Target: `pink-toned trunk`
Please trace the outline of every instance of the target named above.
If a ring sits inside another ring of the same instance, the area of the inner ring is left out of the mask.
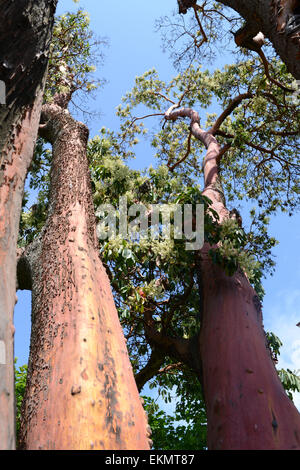
[[[203,307],[199,346],[202,365],[202,381],[207,410],[208,428],[208,449],[249,449],[253,450],[300,449],[300,414],[283,389],[268,349],[262,323],[262,315],[260,301],[245,274],[240,269],[230,278],[219,266],[214,265],[208,253],[210,247],[206,243],[201,252],[202,266]],[[220,190],[218,175],[218,166],[221,150],[214,136],[205,136],[207,151],[204,163],[205,195],[211,199],[213,209],[218,213],[221,223],[228,215]]]
[[[25,177],[32,158],[40,115],[41,103],[41,94],[40,99],[35,103],[34,108],[26,113],[19,132],[17,132],[14,141],[14,150],[10,155],[10,164],[6,163],[2,176],[2,183],[0,187],[0,347],[1,353],[0,364],[0,450],[13,449],[15,445],[15,414],[14,391],[14,337],[13,314],[16,301],[16,263],[17,257],[16,253],[19,223]]]
[[[49,105],[44,116],[52,122],[53,150],[53,163],[51,175],[51,190],[49,216],[41,237],[32,248],[29,256],[32,267],[33,292],[31,345],[27,387],[23,411],[21,431],[21,448],[27,449],[62,450],[125,450],[149,449],[146,416],[139,397],[108,279],[99,256],[99,248],[95,232],[95,219],[90,186],[90,177],[86,155],[87,131],[84,125],[73,120],[68,112],[55,105]]]
[[[202,264],[204,300],[200,342],[203,376],[203,385],[207,410],[208,428],[208,449],[300,449],[300,416],[297,409],[287,396],[280,382],[268,349],[262,323],[262,319],[259,299],[244,274],[240,272],[229,278],[219,267],[213,264],[206,253],[202,253]]]

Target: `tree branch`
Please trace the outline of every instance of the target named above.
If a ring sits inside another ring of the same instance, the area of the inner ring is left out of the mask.
[[[233,99],[227,107],[217,119],[211,128],[208,132],[212,134],[213,135],[215,135],[220,128],[222,124],[225,120],[239,105],[244,99],[249,99],[253,97],[253,93],[247,92],[239,95]]]
[[[158,350],[157,348],[153,348],[149,359],[145,367],[140,370],[135,376],[137,387],[140,393],[146,383],[159,372],[159,370],[165,359],[165,356],[162,350]]]
[[[195,355],[194,346],[197,339],[193,338],[187,339],[179,337],[172,337],[163,332],[164,331],[159,332],[156,327],[156,324],[152,316],[153,309],[149,306],[144,309],[144,325],[146,338],[152,348],[156,348],[163,352],[170,357],[189,365],[197,374],[200,374],[200,365],[199,351]]]

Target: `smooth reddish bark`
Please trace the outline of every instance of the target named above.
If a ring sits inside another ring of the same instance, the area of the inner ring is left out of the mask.
[[[209,246],[205,245],[201,252],[202,264],[203,307],[199,345],[202,364],[202,377],[208,420],[208,449],[248,449],[269,450],[282,449],[300,449],[300,414],[285,392],[277,374],[268,349],[263,329],[260,302],[248,279],[241,270],[229,278],[221,268],[213,264],[208,254]],[[204,166],[205,189],[203,193],[213,201],[212,206],[219,215],[221,221],[228,216],[218,181],[218,163],[221,150],[213,136],[201,140],[208,143]]]
[[[101,263],[95,229],[95,220],[86,150],[88,131],[84,125],[73,120],[67,111],[53,104],[45,106],[42,116],[48,124],[43,132],[53,144],[53,157],[49,216],[41,236],[29,250],[28,256],[32,270],[32,332],[27,386],[22,416],[21,437],[21,449],[104,450],[149,449],[146,417],[138,393],[107,275]]]
[[[23,120],[21,130],[16,136],[14,142],[15,150],[12,154],[10,164],[5,166],[2,185],[0,185],[0,299],[0,312],[1,316],[0,329],[0,336],[5,357],[0,359],[0,414],[1,418],[0,433],[0,449],[15,449],[15,414],[14,391],[14,346],[13,339],[14,335],[13,312],[16,301],[16,251],[19,223],[24,183],[27,170],[32,158],[34,145],[40,116],[41,98],[31,111],[27,112]]]
[[[203,313],[200,340],[200,347],[203,375],[203,386],[207,411],[208,427],[208,449],[300,449],[300,416],[297,409],[287,396],[280,382],[268,349],[263,328],[259,299],[242,271],[229,278],[218,266],[213,265],[207,253],[202,252],[202,265],[204,297]]]

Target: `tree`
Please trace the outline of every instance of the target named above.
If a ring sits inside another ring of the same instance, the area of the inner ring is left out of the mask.
[[[296,448],[299,423],[299,414],[280,385],[261,324],[260,287],[261,267],[272,266],[267,252],[264,259],[261,254],[275,242],[266,236],[266,215],[273,213],[277,206],[291,210],[295,207],[297,170],[293,158],[298,133],[297,109],[286,101],[286,90],[265,78],[256,62],[251,60],[228,67],[222,74],[219,70],[214,75],[192,68],[166,85],[152,71],[137,79],[136,87],[125,99],[125,106],[118,113],[126,119],[121,131],[121,143],[112,137],[115,148],[121,153],[126,140],[133,146],[135,134],[143,131],[130,111],[134,105],[143,103],[164,120],[163,128],[152,141],[165,165],[158,171],[150,172],[150,180],[142,181],[135,195],[138,201],[144,192],[152,202],[151,178],[160,180],[159,173],[164,173],[167,182],[172,174],[189,185],[183,193],[177,193],[178,202],[202,203],[205,207],[206,242],[203,250],[184,255],[182,244],[177,246],[174,254],[184,266],[169,266],[170,248],[161,244],[155,248],[140,245],[137,258],[131,248],[130,240],[121,240],[104,246],[102,250],[119,309],[126,304],[127,310],[119,311],[124,319],[130,316],[125,331],[139,389],[154,374],[168,375],[168,371],[185,366],[194,371],[202,384],[208,413],[208,440],[210,448]],[[42,430],[42,419],[46,421],[50,436],[58,419],[54,409],[59,388],[67,381],[63,401],[67,404],[78,398],[79,406],[86,403],[81,383],[73,383],[60,349],[61,345],[70,352],[70,326],[59,313],[68,314],[68,307],[77,299],[83,303],[86,279],[74,251],[80,224],[85,225],[85,260],[90,264],[95,279],[104,270],[98,262],[94,218],[85,156],[87,141],[86,128],[71,117],[65,110],[72,95],[72,86],[77,80],[65,65],[56,85],[43,109],[41,135],[53,144],[51,188],[49,203],[49,216],[41,232],[21,257],[19,273],[20,285],[32,285],[34,297],[32,346],[27,395],[24,404],[22,442],[26,448],[36,435],[35,422]],[[252,213],[253,221],[262,231],[263,237],[251,231],[246,235],[236,211],[229,212],[224,200],[224,191],[229,199],[246,194],[264,207],[260,214]],[[206,131],[201,127],[197,108],[205,108],[215,95],[223,107],[219,117],[209,116]],[[95,171],[94,184],[98,193],[109,195],[109,168],[101,164]],[[84,351],[89,357],[89,364],[95,364],[93,353],[98,345],[97,338],[85,335],[76,344],[76,351]],[[196,179],[203,173],[197,156],[207,147],[204,162],[204,190],[194,187],[193,174]],[[49,295],[51,308],[57,301],[58,313],[56,318],[42,316],[45,299],[43,293]],[[119,186],[129,184],[128,172],[116,159],[120,177],[112,192]],[[279,62],[273,62],[274,70],[288,85],[292,81]],[[66,137],[77,146],[69,157],[77,162],[72,167],[66,157]],[[75,282],[61,291],[54,279],[67,277]],[[105,140],[91,142],[92,155],[101,154]],[[172,186],[160,190],[164,201],[173,201]],[[109,427],[110,434],[105,442],[105,448],[116,445],[114,430]],[[103,273],[107,305],[113,311],[112,298]],[[106,374],[109,397],[113,389],[110,379],[113,375]],[[144,430],[145,419],[137,407],[138,420]],[[64,375],[55,376],[56,383],[51,382],[52,373],[56,374],[62,366]],[[117,326],[116,343],[120,347],[123,339]],[[66,445],[66,437],[59,434],[58,447]],[[43,273],[38,264],[36,253],[42,253]],[[87,371],[74,368],[75,373],[85,379]],[[66,222],[75,228],[69,235],[63,226]],[[96,303],[104,300],[98,298],[97,289],[91,291]],[[235,426],[227,419],[227,413],[234,414]],[[87,323],[85,317],[78,324],[84,329]],[[68,206],[79,210],[75,219],[75,211],[66,211]],[[38,214],[34,209],[27,219],[32,219]],[[142,365],[143,354],[150,358]],[[40,408],[42,393],[46,403]],[[56,354],[47,360],[49,350]],[[258,269],[255,254],[262,264]],[[38,416],[41,409],[45,410],[44,417]],[[136,259],[145,266],[135,266]],[[239,181],[237,187],[233,183],[233,177]],[[251,280],[257,292],[250,285]]]
[[[266,338],[263,330],[261,303],[249,280],[258,287],[256,270],[244,257],[249,250],[244,251],[245,242],[239,229],[240,219],[226,207],[223,183],[229,199],[248,197],[258,200],[258,207],[264,207],[264,212],[257,218],[262,221],[279,206],[287,206],[292,210],[298,200],[296,178],[298,165],[294,160],[294,151],[297,141],[299,119],[294,105],[286,109],[286,91],[272,83],[267,85],[263,73],[251,60],[225,68],[225,72],[216,71],[214,76],[191,67],[168,84],[160,80],[155,71],[150,71],[137,78],[134,89],[126,95],[118,114],[124,119],[122,140],[125,140],[127,129],[130,137],[143,131],[132,111],[133,107],[142,103],[152,110],[146,116],[161,115],[166,123],[153,141],[160,157],[165,160],[170,171],[175,173],[179,165],[185,164],[184,174],[193,171],[199,174],[199,164],[195,158],[201,147],[206,149],[203,166],[204,186],[201,196],[208,198],[210,208],[217,224],[198,255],[198,263],[200,286],[200,332],[189,338],[178,338],[169,330],[170,314],[157,319],[158,313],[154,307],[151,291],[149,301],[144,301],[144,323],[145,333],[151,345],[167,354],[188,364],[197,374],[202,384],[207,409],[208,429],[208,448],[213,449],[272,449],[297,448],[300,420],[298,411],[285,394],[266,344]],[[206,131],[200,127],[200,117],[194,106],[197,102],[205,108],[211,100],[214,92],[222,104],[223,110],[219,116],[209,116]],[[284,117],[295,113],[295,133]],[[234,189],[230,174],[233,170],[239,181]],[[245,260],[251,270],[245,273]],[[292,79],[284,76],[285,84]],[[180,119],[188,119],[187,126]],[[263,250],[257,250],[258,259]],[[229,220],[236,217],[234,225]],[[286,177],[282,179],[283,167]],[[254,239],[251,233],[248,240]],[[147,290],[143,289],[147,299]],[[268,119],[265,113],[268,108]]]
[[[51,182],[47,218],[39,237],[27,246],[20,259],[19,288],[26,288],[29,284],[32,289],[32,328],[27,380],[20,430],[20,449],[115,449],[148,449],[146,416],[140,401],[130,364],[123,334],[119,322],[107,276],[100,260],[87,156],[88,129],[84,124],[75,120],[67,109],[72,97],[77,90],[90,91],[91,87],[87,77],[92,69],[91,61],[92,51],[88,16],[80,10],[76,15],[66,15],[56,22],[51,52],[49,79],[41,115],[40,136],[52,146],[51,169]]]
[[[57,0],[44,0],[38,3],[31,0],[22,0],[18,3],[2,0],[0,6],[1,16],[0,45],[2,89],[6,96],[1,97],[0,118],[0,148],[1,152],[0,171],[0,324],[0,442],[0,449],[15,449],[14,377],[13,364],[14,364],[13,343],[14,330],[13,323],[13,311],[16,301],[16,252],[19,222],[25,178],[32,159],[34,145],[38,130],[48,59],[48,54],[55,10]]]
[[[251,38],[255,37],[257,33],[262,32],[271,42],[275,50],[287,67],[289,71],[296,79],[300,79],[300,66],[299,62],[300,42],[300,10],[299,1],[295,0],[253,0],[245,2],[238,0],[222,0],[218,2],[225,6],[233,9],[241,15],[246,22],[248,35]],[[185,14],[191,8],[194,10],[195,14],[205,12],[206,2],[199,6],[196,0],[178,0],[179,12]]]
[[[111,280],[122,326],[125,332],[129,352],[139,391],[149,379],[152,386],[158,387],[159,393],[168,403],[171,399],[170,393],[178,397],[175,417],[169,416],[159,408],[151,398],[144,397],[151,428],[154,449],[202,449],[206,447],[206,419],[201,388],[194,373],[182,362],[178,362],[178,355],[169,345],[178,344],[185,339],[193,337],[199,326],[199,308],[200,302],[196,274],[193,264],[194,253],[187,252],[184,247],[161,239],[145,241],[118,238],[102,242],[102,257]],[[170,178],[168,168],[163,166],[155,170],[150,168],[149,179],[139,171],[129,169],[117,155],[113,155],[112,143],[105,134],[90,141],[88,153],[91,166],[94,191],[94,201],[96,205],[107,201],[117,206],[120,196],[127,195],[129,203],[137,199],[147,206],[151,203],[171,202],[173,197],[185,198],[185,202],[192,202],[191,191],[186,186],[187,182],[178,174]],[[150,308],[156,321],[155,327],[162,332],[163,345],[153,346],[153,342],[145,337],[144,317],[146,308]],[[266,338],[271,348],[270,352],[274,361],[279,353],[280,341],[273,335],[268,334]],[[37,221],[24,213],[27,237],[35,229]],[[299,379],[291,374],[289,380],[285,380],[285,388],[293,390],[291,384],[299,390]],[[184,420],[188,424],[175,426],[176,420]],[[196,187],[193,192],[195,197],[197,193]],[[174,358],[166,357],[167,352]],[[198,196],[202,193],[198,189]]]

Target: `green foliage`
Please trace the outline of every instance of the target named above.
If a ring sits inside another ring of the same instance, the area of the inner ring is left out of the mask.
[[[90,93],[101,85],[101,81],[95,79],[96,66],[102,61],[102,55],[100,47],[107,42],[103,39],[98,39],[90,29],[90,19],[88,13],[81,9],[74,13],[66,13],[56,18],[55,21],[50,51],[49,64],[49,69],[45,92],[45,100],[50,102],[55,94],[78,93],[85,95]]]
[[[196,420],[192,425],[185,422],[182,424],[178,423],[181,417],[179,414],[169,415],[158,406],[153,398],[144,396],[145,405],[145,409],[148,415],[148,421],[152,430],[152,434],[151,438],[153,442],[153,450],[205,450],[206,446],[206,427],[205,420]]]
[[[292,401],[293,399],[292,392],[300,392],[300,378],[298,374],[290,370],[280,369],[278,372],[279,377],[284,388],[287,394]],[[283,344],[279,338],[272,332],[266,332],[266,337],[268,346],[270,350],[272,359],[276,363],[278,362],[277,359],[280,354],[280,349]]]
[[[73,106],[79,108],[78,103],[104,82],[95,78],[96,65],[102,61],[101,49],[107,42],[103,39],[97,39],[90,29],[90,22],[89,15],[80,8],[76,13],[67,13],[55,18],[52,41],[50,51],[48,73],[45,90],[44,101],[50,102],[56,94],[70,94]],[[23,210],[20,222],[19,246],[25,246],[32,241],[40,232],[46,220],[50,187],[50,173],[52,154],[42,138],[38,138],[32,163],[29,172],[29,189],[38,192],[35,204],[28,208],[28,192],[25,192],[23,200]],[[80,108],[82,112],[88,112],[81,108]]]
[[[300,376],[295,374],[295,373],[288,369],[286,370],[282,369],[278,371],[279,377],[290,399],[293,400],[292,392],[300,392]]]
[[[279,338],[272,332],[266,332],[266,337],[267,343],[274,361],[276,362],[277,361],[277,357],[280,353],[280,349],[283,344]]]
[[[293,213],[299,201],[298,168],[296,159],[298,155],[299,109],[288,100],[286,94],[267,80],[258,61],[251,57],[212,72],[192,65],[168,82],[161,80],[156,70],[152,69],[137,77],[133,89],[126,94],[117,110],[121,123],[118,135],[104,128],[88,144],[88,157],[91,171],[95,210],[102,204],[107,203],[118,206],[120,196],[126,196],[128,204],[142,203],[150,215],[153,204],[204,204],[205,239],[211,246],[210,256],[230,277],[240,268],[246,272],[258,295],[263,298],[262,276],[275,268],[271,250],[278,242],[268,234],[269,217],[278,210]],[[201,289],[195,251],[185,250],[185,240],[165,239],[160,229],[156,238],[140,238],[138,227],[133,234],[123,239],[119,236],[100,242],[101,255],[111,280],[115,300],[127,340],[127,345],[134,371],[138,373],[147,364],[151,351],[145,332],[145,314],[151,314],[156,330],[172,337],[191,338],[200,330]],[[206,418],[198,379],[181,365],[173,368],[175,362],[165,356],[162,366],[163,372],[157,371],[149,383],[167,403],[176,398],[175,416],[171,416],[159,408],[153,399],[145,396],[145,404],[152,429],[155,449],[188,450],[204,449],[206,445]],[[49,101],[58,93],[90,93],[100,84],[93,78],[98,55],[96,50],[100,43],[89,29],[89,17],[82,9],[75,14],[68,13],[56,19],[51,50],[45,100]],[[193,108],[199,112],[202,128],[210,129],[216,119],[215,107],[221,112],[228,107],[234,97],[246,92],[251,92],[251,98],[242,101],[223,122],[216,136],[221,145],[230,144],[230,148],[220,161],[220,171],[224,193],[228,204],[232,207],[251,204],[248,227],[243,227],[234,219],[229,219],[220,224],[218,214],[212,209],[210,200],[202,194],[202,161],[205,150],[202,143],[192,137],[189,150],[189,123],[183,120],[165,121],[165,113],[172,104]],[[25,246],[33,240],[41,230],[46,219],[50,186],[51,151],[39,139],[30,171],[30,188],[39,192],[36,204],[22,213],[19,244]],[[140,139],[149,136],[158,164],[142,171],[132,170],[125,162],[135,155],[135,149]],[[20,406],[26,379],[26,365],[16,370],[17,416],[19,421]],[[299,389],[299,378],[290,371],[281,370],[279,375],[288,394]],[[272,72],[288,86],[293,79],[277,59],[272,60]],[[268,332],[267,339],[273,356],[279,355],[280,339]],[[216,31],[213,20],[208,22],[210,38],[214,39],[222,30]],[[149,130],[145,128],[144,119],[136,116],[151,116],[155,126]],[[218,3],[205,2],[213,5],[219,19],[224,14]],[[171,217],[171,233],[174,233],[174,217]],[[169,170],[180,159],[181,164]]]
[[[29,189],[34,191],[38,191],[36,202],[28,209],[27,207],[28,201],[26,192],[23,201],[23,209],[20,220],[18,246],[25,246],[34,240],[34,239],[40,232],[46,220],[47,215],[50,185],[50,172],[52,157],[52,153],[45,145],[44,141],[40,138],[38,138],[35,149],[34,157],[31,164],[28,181]]]
[[[211,251],[213,260],[221,265],[230,276],[240,267],[245,270],[260,298],[263,298],[262,276],[273,272],[275,263],[272,257],[272,249],[278,241],[268,235],[269,216],[279,210],[292,214],[299,202],[299,165],[297,161],[299,145],[299,110],[288,100],[284,91],[268,82],[256,60],[251,57],[243,62],[226,66],[221,70],[210,71],[191,66],[168,83],[161,80],[156,70],[152,69],[137,77],[133,89],[124,96],[122,105],[117,110],[122,122],[120,136],[123,142],[127,139],[133,139],[145,132],[143,115],[146,117],[159,115],[164,116],[170,105],[177,103],[181,106],[193,108],[200,113],[202,128],[210,128],[216,120],[216,114],[206,113],[206,123],[203,123],[203,114],[213,104],[216,108],[216,101],[220,108],[220,112],[228,107],[234,97],[246,92],[251,94],[250,98],[242,101],[224,121],[217,135],[220,144],[230,145],[220,164],[220,172],[225,198],[232,207],[240,207],[243,203],[248,208],[250,200],[254,206],[249,210],[248,223],[249,227],[242,229],[232,227],[232,236],[227,233],[226,240],[222,239],[224,230],[217,233],[214,242],[220,241],[218,248]],[[181,164],[174,169],[172,175],[180,175],[185,185],[192,187],[202,176],[201,154],[205,151],[202,143],[192,137],[191,146],[188,153],[188,122],[182,120],[164,122],[161,129],[154,127],[150,135],[152,145],[156,151],[156,157],[169,168],[175,163],[182,160]],[[286,86],[291,86],[293,79],[278,60],[272,59],[272,70]]]
[[[145,409],[148,415],[148,421],[152,431],[153,449],[174,450],[202,450],[206,449],[206,434],[207,428],[206,415],[203,398],[199,381],[194,373],[185,368],[179,370],[173,370],[159,375],[150,382],[150,388],[156,388],[162,400],[168,403],[175,402],[174,410],[174,414],[170,415],[161,409],[155,400],[151,397],[143,396],[145,403]]]
[[[21,409],[21,407],[25,392],[27,373],[27,365],[24,365],[17,368],[16,365],[15,365],[15,388],[16,410],[16,429],[17,435],[18,437],[20,427]],[[15,364],[16,364],[17,360],[17,358],[15,358]]]
[[[230,144],[230,148],[222,159],[220,168],[226,199],[231,203],[248,200],[256,201],[258,209],[263,207],[266,216],[279,210],[293,212],[299,201],[299,165],[297,161],[299,145],[299,109],[288,100],[283,90],[267,82],[261,68],[254,59],[226,66],[221,70],[212,72],[191,66],[168,83],[161,80],[156,70],[152,69],[137,77],[133,89],[124,96],[122,105],[118,109],[118,114],[122,120],[121,136],[124,140],[128,137],[132,139],[145,131],[143,119],[136,120],[136,111],[140,116],[160,113],[162,117],[172,103],[178,103],[182,106],[193,108],[200,113],[202,128],[209,128],[214,122],[217,116],[209,111],[211,105],[218,106],[221,113],[231,102],[233,98],[247,92],[251,93],[251,98],[242,101],[225,120],[222,125],[218,137],[220,144]],[[161,130],[154,129],[154,134],[151,138],[158,158],[170,165],[181,159],[187,149],[188,122],[181,120],[175,122],[167,121]],[[188,157],[176,170],[188,176],[192,174],[198,178],[203,174],[199,160],[204,148],[198,140],[192,138],[192,146]],[[287,73],[279,62],[274,60],[272,65],[287,86],[292,86],[292,77]]]

